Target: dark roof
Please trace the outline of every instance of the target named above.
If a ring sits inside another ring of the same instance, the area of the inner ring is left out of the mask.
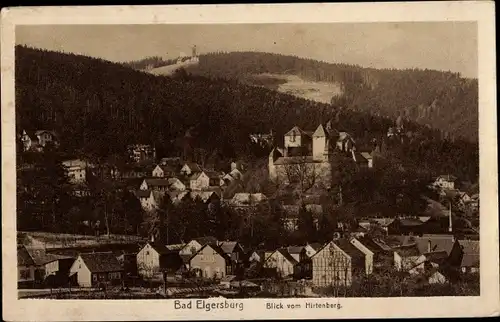
[[[35,265],[35,264],[32,258],[24,245],[18,245],[17,248],[17,257],[18,265],[21,266],[28,266]]]
[[[48,253],[43,249],[27,249],[31,256],[31,257],[36,265],[42,265],[58,260],[66,259],[70,259],[73,257],[69,256],[60,255],[56,254]]]
[[[92,273],[101,272],[111,272],[122,271],[123,269],[120,263],[117,258],[113,253],[109,252],[101,253],[87,253],[79,254],[85,264]]]
[[[287,247],[287,249],[288,253],[293,254],[298,254],[305,248],[302,246],[291,246]]]
[[[36,132],[35,130],[35,135],[37,136],[42,134],[44,133],[48,133],[52,135],[54,137],[56,137],[56,133],[54,131],[48,130],[37,130]]]
[[[176,252],[167,248],[167,246],[157,243],[150,243],[152,242],[148,243],[153,249],[161,255],[167,254],[169,253]]]
[[[135,193],[136,197],[141,198],[148,198],[150,196],[151,192],[151,190],[147,189],[149,190],[139,190],[135,191]]]
[[[364,236],[362,237],[357,238],[361,243],[371,251],[374,253],[379,253],[384,251],[384,249],[377,243],[372,239],[370,237]]]
[[[187,165],[193,173],[194,172],[202,172],[202,168],[196,163],[191,162],[187,162],[183,165]]]
[[[190,260],[199,254],[203,249],[207,247],[211,247],[213,250],[227,261],[231,260],[230,259],[226,253],[218,246],[214,244],[205,244],[201,249],[192,256]]]
[[[435,252],[430,252],[422,254],[426,257],[426,259],[429,261],[440,264],[448,258],[448,253],[445,251],[433,251]]]
[[[462,267],[479,267],[480,259],[479,261],[480,255],[480,245],[479,241],[475,240],[460,240],[459,242],[462,247],[463,252],[463,256],[461,264]]]
[[[276,251],[280,253],[286,258],[286,259],[294,265],[298,263],[298,261],[294,258],[291,255],[287,249],[288,248],[281,248]]]
[[[222,242],[219,246],[224,252],[225,254],[234,252],[234,250],[239,244],[238,242],[234,241],[224,241],[226,242]]]
[[[189,180],[197,180],[203,172],[199,171],[201,172],[195,171],[197,172],[192,172],[191,177],[190,175]]]
[[[348,241],[349,240],[343,239],[339,239],[334,241],[335,244],[341,249],[345,252],[354,260],[364,260],[365,255]]]
[[[170,184],[168,179],[165,179],[147,178],[143,180],[145,180],[148,186],[169,186]]]
[[[308,135],[307,132],[304,131],[297,126],[294,126],[293,128],[286,133],[285,134],[284,136],[291,136],[295,135],[297,136],[304,135]]]
[[[169,164],[159,164],[158,167],[160,167],[163,172],[176,172],[177,170],[178,169],[174,166]]]
[[[215,245],[217,244],[217,240],[215,237],[211,236],[203,236],[205,237],[200,237],[193,239],[196,240],[200,245],[204,246],[208,244]]]
[[[420,256],[421,253],[418,248],[416,244],[411,244],[413,245],[407,245],[398,247],[394,250],[402,257],[405,257]]]
[[[441,236],[437,235],[432,236],[415,237],[415,241],[420,252],[425,253],[429,252],[429,242],[430,244],[430,248],[431,252],[442,251],[446,251],[449,255],[453,247],[454,243],[453,237],[450,235],[443,235]]]
[[[319,243],[309,243],[308,245],[314,249],[316,251],[317,251],[323,247],[323,244]]]
[[[220,172],[208,170],[204,170],[204,173],[211,179],[218,179],[222,177],[222,174]]]

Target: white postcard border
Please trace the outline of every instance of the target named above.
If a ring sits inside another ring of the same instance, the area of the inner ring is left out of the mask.
[[[2,61],[2,211],[3,313],[6,320],[40,321],[119,320],[167,320],[258,319],[302,319],[384,317],[445,317],[490,316],[499,314],[498,198],[497,185],[496,102],[495,22],[493,2],[462,2],[313,4],[186,6],[49,7],[25,8],[2,9]],[[174,310],[172,300],[17,300],[15,204],[15,170],[14,59],[15,25],[70,24],[140,24],[163,23],[182,24],[205,23],[292,23],[374,22],[378,21],[393,22],[418,21],[478,21],[479,122],[480,144],[481,230],[480,234],[481,268],[481,297],[467,297],[397,298],[285,299],[239,299],[231,301],[244,303],[244,310],[221,310],[210,312],[195,309],[186,311]],[[342,309],[292,309],[266,310],[266,303],[303,303],[322,302],[341,303]]]

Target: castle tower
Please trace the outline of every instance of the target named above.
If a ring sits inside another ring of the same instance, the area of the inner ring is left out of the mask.
[[[312,137],[312,144],[313,156],[314,160],[323,161],[325,160],[326,140],[326,134],[322,125],[320,124],[313,134]]]

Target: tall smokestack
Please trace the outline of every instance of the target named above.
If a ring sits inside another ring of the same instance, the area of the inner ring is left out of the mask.
[[[451,203],[450,201],[449,208],[449,227],[448,229],[451,234],[452,231],[452,216]]]

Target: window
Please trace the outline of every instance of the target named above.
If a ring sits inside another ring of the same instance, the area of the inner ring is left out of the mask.
[[[92,279],[95,283],[97,280],[97,275],[95,274],[92,275]]]
[[[294,131],[291,136],[291,137],[290,141],[293,142],[295,142],[296,138],[296,135]]]
[[[150,254],[150,252],[148,251],[146,251],[146,256],[149,256]]]

